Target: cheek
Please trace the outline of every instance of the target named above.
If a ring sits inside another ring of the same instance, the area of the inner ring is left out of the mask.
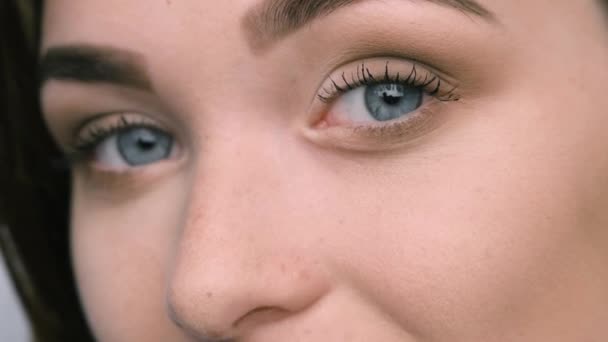
[[[598,261],[598,249],[590,248],[591,244],[605,244],[605,207],[608,201],[595,187],[607,182],[606,158],[590,145],[588,136],[598,134],[598,129],[566,119],[568,111],[552,112],[554,118],[548,124],[545,110],[535,112],[536,105],[529,105],[530,111],[507,107],[500,99],[494,108],[486,103],[488,119],[462,120],[449,128],[449,132],[434,140],[424,153],[413,152],[400,160],[374,160],[375,168],[352,173],[342,178],[341,196],[334,199],[342,219],[341,239],[331,249],[343,252],[336,266],[351,277],[351,282],[385,310],[421,336],[450,340],[489,340],[500,334],[518,340],[516,333],[526,327],[538,332],[549,324],[579,324],[564,314],[563,307],[575,307],[583,299],[580,293],[599,293],[595,279],[604,273],[596,264],[590,267],[588,260]],[[583,139],[588,147],[585,151],[578,150]],[[336,231],[331,222],[325,229]],[[603,242],[593,241],[600,234]]]
[[[154,185],[154,189],[146,192],[145,196],[129,196],[127,200],[122,200],[118,197],[106,198],[87,193],[92,189],[77,177],[74,183],[71,236],[74,266],[80,295],[90,324],[99,341],[134,341],[173,340],[178,332],[165,315],[166,272],[172,257],[172,245],[179,231],[178,211],[184,201],[179,190],[183,186],[174,180]],[[167,206],[168,201],[175,205]]]
[[[355,296],[336,311],[358,301],[367,303],[349,312],[355,319],[365,317],[389,317],[421,340],[492,340],[496,333],[508,340],[518,340],[516,327],[538,327],[584,298],[579,294],[595,291],[585,287],[597,269],[591,269],[581,261],[592,259],[588,240],[601,225],[588,220],[590,211],[599,211],[607,200],[594,195],[597,180],[606,184],[606,160],[597,168],[585,167],[598,161],[599,149],[589,148],[581,153],[574,142],[596,132],[575,125],[575,121],[555,120],[549,126],[541,110],[524,111],[507,107],[505,98],[483,104],[487,119],[464,115],[418,149],[384,157],[347,157],[291,146],[288,163],[283,157],[276,163],[263,163],[225,153],[215,155],[218,167],[188,183],[189,178],[178,174],[155,184],[152,190],[126,201],[101,199],[87,191],[87,185],[77,178],[75,184],[72,233],[76,273],[88,317],[99,339],[111,341],[175,340],[183,334],[166,318],[166,288],[184,225],[195,231],[216,231],[218,241],[240,241],[239,229],[252,228],[256,249],[302,251],[329,270],[335,286],[348,287]],[[218,255],[205,255],[205,250],[224,254],[229,261],[239,254],[223,245],[214,250],[208,239],[201,239],[195,247],[202,256],[197,263]],[[226,213],[226,221],[211,222],[184,213],[199,203],[207,203],[207,213]],[[260,174],[243,176],[243,170],[250,172],[254,165]],[[272,224],[277,230],[261,227],[258,221]],[[271,175],[277,178],[277,182],[261,182]],[[244,194],[252,198],[242,209]],[[557,144],[552,137],[558,135],[563,139]],[[115,317],[130,317],[122,322]]]

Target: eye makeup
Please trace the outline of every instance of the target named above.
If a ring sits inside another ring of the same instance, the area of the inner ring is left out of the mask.
[[[438,75],[431,71],[419,66],[415,63],[401,68],[397,67],[397,71],[393,71],[391,64],[391,60],[386,60],[384,67],[383,72],[378,72],[376,63],[376,68],[372,71],[365,61],[356,64],[355,70],[346,71],[342,71],[336,81],[333,75],[329,77],[329,85],[322,88],[317,96],[322,101],[326,103],[331,103],[334,99],[348,91],[364,86],[370,86],[382,84],[396,84],[420,89],[429,95],[434,97],[441,101],[458,101],[459,97],[455,92],[457,88],[455,86],[451,86]]]
[[[379,57],[352,62],[335,69],[321,86],[317,94],[317,102],[313,107],[310,136],[323,144],[354,151],[378,151],[406,145],[423,136],[441,124],[441,114],[449,102],[456,102],[461,99],[456,82],[450,78],[425,66],[421,63],[395,58],[383,58]],[[368,101],[371,93],[377,108],[393,111],[405,109],[397,115],[389,115],[390,120],[375,120]],[[400,101],[406,100],[412,92],[422,94],[422,99],[413,106],[400,107]]]

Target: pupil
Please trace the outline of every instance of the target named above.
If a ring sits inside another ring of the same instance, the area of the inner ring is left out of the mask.
[[[141,136],[137,138],[137,144],[141,149],[145,150],[149,150],[154,148],[156,144],[156,142],[154,138],[150,136],[149,137]]]
[[[383,101],[389,105],[395,105],[400,102],[401,97],[398,97],[390,95],[386,92],[383,92],[382,97],[383,95]]]

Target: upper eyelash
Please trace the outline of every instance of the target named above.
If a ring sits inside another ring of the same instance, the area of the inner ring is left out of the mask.
[[[415,63],[406,78],[402,79],[399,72],[393,77],[389,71],[389,62],[387,61],[385,67],[384,75],[380,78],[376,79],[368,67],[366,67],[364,62],[358,65],[356,72],[351,72],[350,79],[350,83],[346,76],[346,72],[343,72],[340,77],[345,84],[339,85],[334,79],[330,78],[331,84],[328,88],[323,88],[321,92],[317,95],[322,102],[329,103],[340,95],[346,92],[357,88],[361,86],[367,86],[388,83],[395,83],[423,89],[430,95],[435,97],[441,101],[457,101],[461,98],[455,94],[456,86],[446,92],[440,94],[442,82],[440,77],[427,71],[424,80],[420,77]]]
[[[88,129],[85,133],[78,136],[73,144],[72,150],[68,157],[69,160],[76,161],[89,157],[95,148],[104,140],[114,134],[119,133],[134,127],[143,127],[153,129],[159,129],[154,125],[144,121],[139,121],[127,118],[126,116],[122,115],[119,120],[109,125],[94,125]]]

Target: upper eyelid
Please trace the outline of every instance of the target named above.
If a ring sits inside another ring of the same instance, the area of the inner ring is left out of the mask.
[[[346,54],[343,58],[334,59],[323,69],[327,79],[330,75],[335,75],[337,71],[348,70],[352,70],[352,67],[364,62],[366,66],[373,66],[374,70],[379,69],[384,70],[385,63],[388,61],[393,65],[405,65],[410,66],[415,65],[438,75],[449,83],[456,85],[459,79],[450,71],[431,63],[429,63],[423,59],[400,53],[390,52],[380,52],[372,53],[356,50],[351,53]]]
[[[73,133],[70,142],[65,146],[63,146],[64,153],[69,161],[76,162],[87,158],[87,154],[91,154],[91,149],[112,135],[123,130],[138,126],[147,127],[165,132],[170,131],[150,118],[146,118],[142,115],[138,116],[133,112],[110,112],[96,115],[77,126]],[[130,118],[136,116],[138,118]]]
[[[72,133],[72,137],[76,139],[85,135],[86,133],[96,129],[103,129],[108,127],[106,126],[130,126],[137,125],[148,126],[165,131],[170,131],[170,129],[163,123],[143,113],[136,111],[126,111],[115,111],[96,114],[85,120],[75,127]]]
[[[405,61],[400,58],[375,58],[370,63],[369,59],[363,59],[355,63],[351,62],[337,69],[338,78],[335,71],[323,83],[316,97],[322,101],[328,103],[344,92],[360,86],[369,84],[395,82],[395,79],[388,81],[383,78],[392,77],[389,75],[399,75],[399,81],[414,81],[414,86],[428,86],[433,83],[429,80],[435,80],[436,89],[433,90],[437,93],[441,92],[441,88],[447,87],[449,90],[440,96],[445,96],[445,100],[457,100],[461,97],[456,94],[458,87],[451,77],[442,74],[423,64],[413,61]],[[402,76],[405,72],[403,67],[397,67],[397,72],[389,70],[389,62],[393,62],[396,64],[405,63],[410,65],[410,71],[406,76]],[[380,73],[378,70],[378,62],[383,60],[385,64]],[[425,74],[426,79],[418,80],[418,74]],[[371,72],[369,65],[376,65]],[[375,75],[380,76],[380,79],[375,79]],[[355,64],[355,70],[353,70],[353,64]],[[437,94],[431,94],[437,96]]]

